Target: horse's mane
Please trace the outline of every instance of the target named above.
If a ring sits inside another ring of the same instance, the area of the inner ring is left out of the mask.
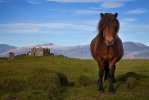
[[[102,15],[101,14],[101,18],[99,22],[97,27],[98,31],[98,34],[96,35],[101,36],[103,35],[103,30],[106,26],[107,28],[107,25],[115,25],[116,27],[115,26],[116,34],[118,32],[119,28],[119,23],[118,19],[113,15],[115,14],[106,13]]]

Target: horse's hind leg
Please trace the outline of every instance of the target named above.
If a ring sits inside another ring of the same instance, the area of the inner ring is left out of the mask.
[[[99,72],[99,81],[98,79],[99,90],[100,92],[104,92],[103,84],[102,80],[104,72],[104,68],[102,63],[98,62]]]

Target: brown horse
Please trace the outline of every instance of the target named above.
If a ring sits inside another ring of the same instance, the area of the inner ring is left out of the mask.
[[[123,47],[121,39],[119,38],[117,32],[118,34],[119,28],[119,22],[117,18],[118,14],[118,13],[113,14],[109,13],[105,13],[105,14],[102,13],[100,14],[101,18],[98,24],[98,32],[97,36],[93,39],[90,46],[92,57],[98,62],[99,70],[99,81],[98,79],[99,90],[100,92],[104,92],[104,90],[102,80],[105,71],[105,81],[108,77],[109,85],[109,92],[111,93],[115,93],[115,90],[113,88],[113,82],[115,82],[115,79],[114,74],[116,66],[116,62],[117,62],[122,58],[124,51],[123,52]]]

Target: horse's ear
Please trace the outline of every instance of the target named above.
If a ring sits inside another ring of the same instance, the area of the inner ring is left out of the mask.
[[[100,16],[103,17],[105,15],[102,13],[100,13]]]
[[[119,13],[115,13],[114,15],[117,19],[118,14]]]

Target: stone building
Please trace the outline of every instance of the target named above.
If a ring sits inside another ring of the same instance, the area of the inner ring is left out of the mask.
[[[13,52],[9,52],[9,59],[14,59],[15,57],[15,53]]]
[[[31,49],[32,50],[28,52],[27,55],[32,56],[46,56],[50,55],[50,49],[48,48],[43,48],[41,47],[37,48],[35,47]]]

